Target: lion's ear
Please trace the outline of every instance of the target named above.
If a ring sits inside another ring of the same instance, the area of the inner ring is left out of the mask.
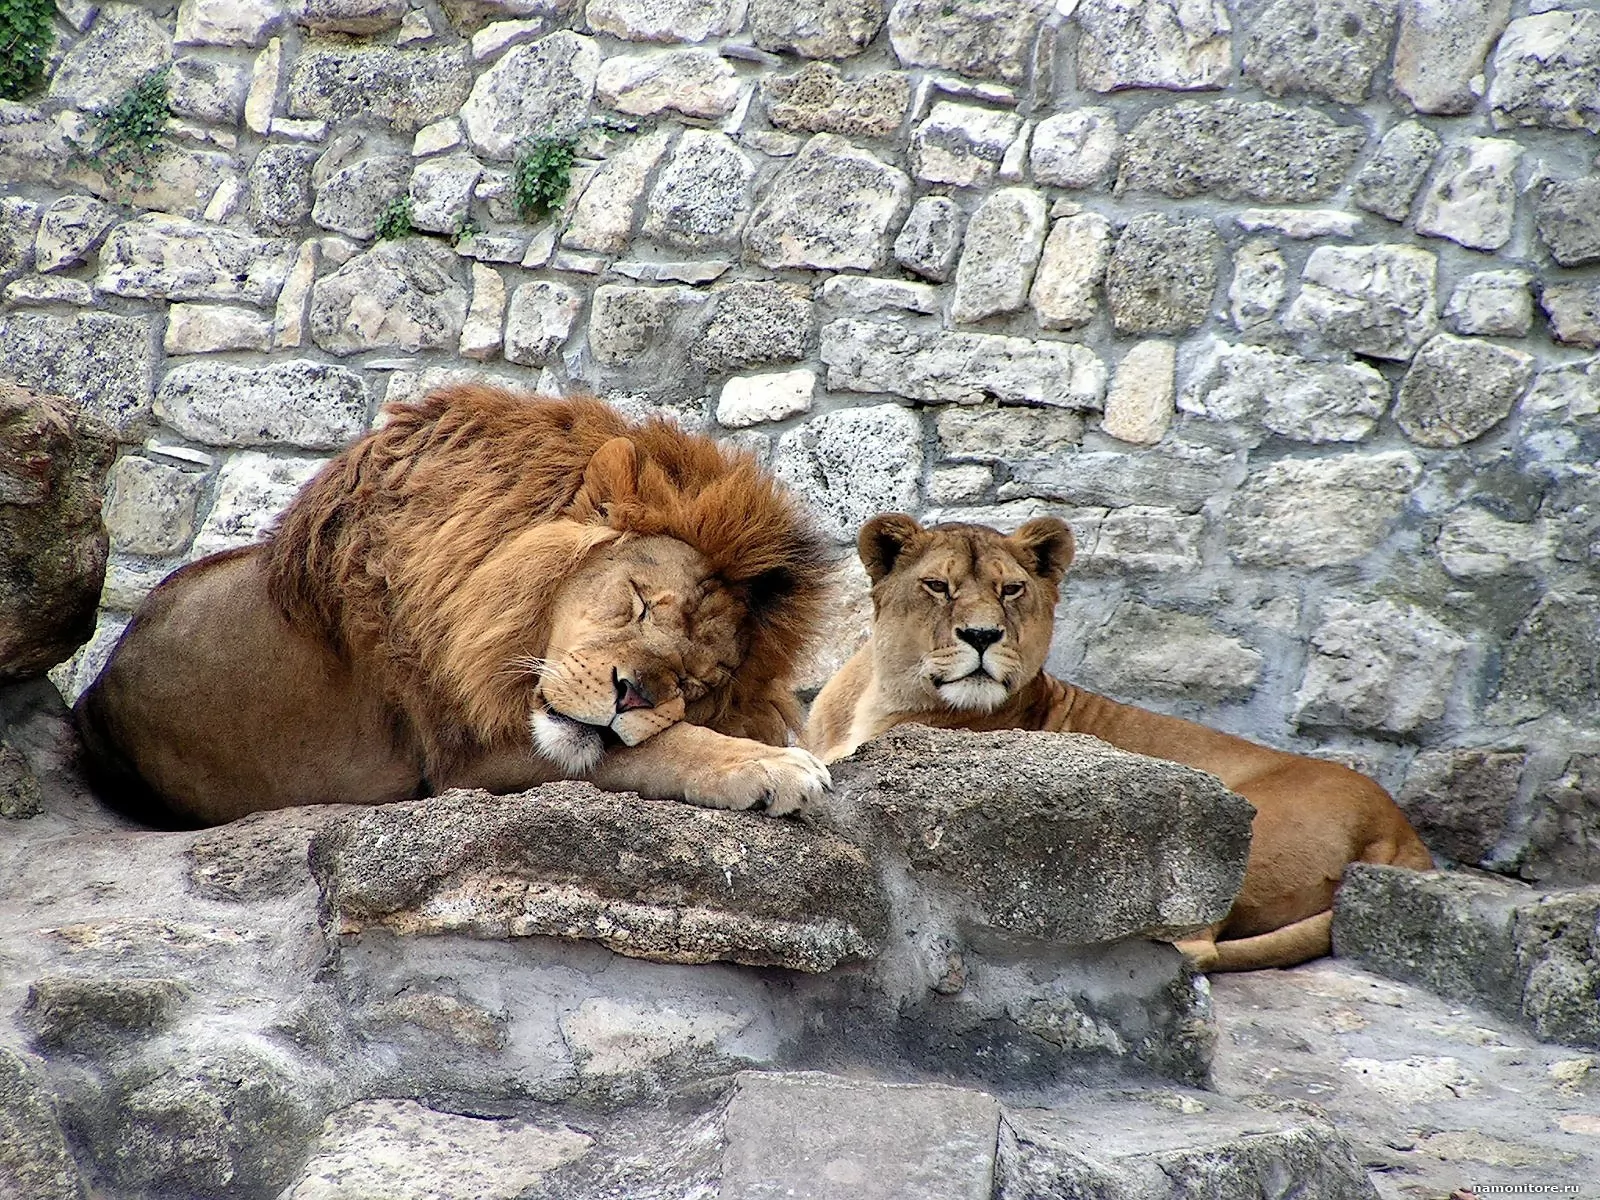
[[[1009,539],[1015,548],[1019,559],[1030,571],[1052,583],[1058,583],[1073,560],[1076,546],[1070,528],[1056,517],[1040,517],[1024,522]]]
[[[893,570],[897,560],[908,542],[924,530],[912,516],[900,512],[876,515],[864,525],[858,536],[858,554],[873,584],[878,583]]]
[[[608,507],[636,499],[638,487],[639,464],[637,447],[630,438],[619,436],[606,441],[594,454],[585,468],[578,496],[598,511],[604,512]]]

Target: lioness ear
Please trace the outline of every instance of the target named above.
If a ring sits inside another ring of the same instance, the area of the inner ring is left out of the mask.
[[[1039,517],[1024,523],[1009,539],[1017,551],[1019,558],[1029,570],[1052,583],[1058,583],[1073,560],[1076,545],[1070,529],[1063,521],[1053,517]]]
[[[634,499],[637,493],[639,466],[637,448],[630,438],[619,436],[607,441],[596,451],[585,468],[578,496],[603,514],[607,507]]]
[[[915,519],[904,513],[889,513],[875,516],[864,525],[858,536],[858,554],[873,584],[877,583],[890,573],[906,544],[923,530]]]

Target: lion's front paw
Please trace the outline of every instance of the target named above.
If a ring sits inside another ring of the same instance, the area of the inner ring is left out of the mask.
[[[827,766],[803,749],[761,746],[747,757],[715,772],[708,782],[688,795],[689,801],[707,806],[742,810],[763,809],[773,815],[782,816],[803,811],[833,786]]]

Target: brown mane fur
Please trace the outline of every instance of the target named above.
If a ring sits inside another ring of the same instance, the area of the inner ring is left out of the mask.
[[[737,725],[743,707],[776,709],[788,729],[799,724],[789,682],[821,613],[826,567],[824,547],[797,504],[743,451],[725,448],[658,418],[632,423],[598,400],[529,398],[486,386],[441,389],[418,403],[389,406],[387,424],[334,459],[296,496],[265,551],[268,593],[290,624],[319,637],[346,663],[359,660],[382,692],[402,708],[429,741],[429,759],[447,762],[526,729],[527,692],[505,668],[517,655],[537,655],[548,635],[556,586],[597,547],[625,535],[668,535],[699,549],[720,581],[737,590],[749,606],[748,651],[735,679],[691,710],[691,720],[715,728]],[[637,479],[609,481],[595,451],[618,436],[635,446]]]

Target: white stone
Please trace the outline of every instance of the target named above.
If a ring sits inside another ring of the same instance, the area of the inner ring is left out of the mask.
[[[651,116],[670,111],[706,120],[721,117],[732,111],[741,91],[735,70],[717,54],[698,48],[609,57],[601,66],[595,80],[595,96],[602,105],[634,116]]]
[[[685,249],[698,250],[728,245],[740,234],[750,210],[750,186],[756,170],[752,162],[726,133],[690,128],[681,135],[669,162],[659,173],[649,193],[644,225],[645,234]]]
[[[1106,365],[1089,347],[1073,343],[971,333],[912,330],[896,325],[841,318],[823,325],[820,356],[828,367],[827,386],[832,390],[880,392],[928,402],[974,404],[987,399],[1088,410],[1100,408],[1106,385]]]
[[[235,176],[228,176],[221,181],[208,203],[202,215],[203,220],[212,224],[224,224],[234,215],[243,199],[245,190],[242,181]]]
[[[58,61],[53,64],[48,95],[52,99],[90,112],[111,106],[151,72],[169,64],[173,53],[169,33],[147,10],[131,4],[106,3],[86,34],[68,45]]]
[[[620,253],[627,248],[632,234],[638,207],[650,175],[666,150],[670,137],[667,130],[656,130],[625,145],[596,170],[573,205],[567,228],[560,241],[564,247],[610,254]]]
[[[109,206],[86,196],[66,196],[52,203],[42,215],[34,245],[34,266],[38,272],[50,272],[72,268],[86,262],[118,217],[117,211]]]
[[[1225,87],[1232,70],[1231,26],[1224,0],[1082,0],[1076,17],[1082,32],[1078,54],[1078,82],[1084,88],[1102,92],[1131,87],[1149,87],[1187,90]]]
[[[939,456],[944,459],[972,459],[1008,463],[1031,458],[1053,458],[1073,450],[1081,440],[1084,420],[1078,414],[1061,409],[1008,407],[982,407],[978,408],[950,408],[938,412],[936,425]]]
[[[167,557],[184,549],[193,535],[196,507],[205,474],[176,467],[131,454],[120,457],[109,474],[103,516],[114,552]]]
[[[995,99],[994,93],[1009,94],[1009,88],[997,88],[992,81],[1015,86],[1027,77],[1040,27],[1054,6],[1051,0],[925,0],[894,0],[888,19],[889,40],[895,55],[903,65],[934,67],[963,76],[968,88]]]
[[[1537,565],[1547,561],[1552,556],[1553,540],[1546,522],[1518,523],[1503,520],[1474,505],[1467,505],[1452,512],[1443,519],[1436,544],[1436,552],[1445,570],[1456,579],[1476,580],[1529,572]]]
[[[1470,113],[1482,92],[1486,54],[1506,27],[1511,0],[1404,0],[1400,7],[1400,19],[1392,69],[1394,88],[1420,112],[1446,114]]]
[[[300,246],[294,263],[281,290],[274,316],[273,347],[279,349],[296,349],[303,345],[307,334],[308,305],[312,288],[322,257],[321,243],[311,239]]]
[[[1257,421],[1276,434],[1307,442],[1357,441],[1371,434],[1390,403],[1390,387],[1382,375],[1367,364],[1311,361],[1258,346],[1232,345],[1213,340],[1199,356],[1178,405],[1181,410],[1220,421]]]
[[[411,204],[411,225],[417,230],[451,235],[461,229],[469,216],[474,189],[482,172],[482,165],[469,155],[453,155],[420,163],[412,170],[409,185]]]
[[[1097,213],[1084,213],[1055,220],[1045,244],[1029,297],[1036,319],[1042,329],[1072,329],[1089,323],[1099,310],[1098,289],[1103,281],[1113,242],[1112,228],[1108,219]]]
[[[845,409],[816,416],[780,437],[772,465],[773,474],[807,498],[823,532],[840,544],[853,542],[863,522],[883,511],[914,511],[918,504],[918,486],[922,465],[922,426],[915,414],[904,407],[890,405]]]
[[[1560,129],[1600,131],[1600,13],[1575,8],[1535,14],[1511,21],[1497,43],[1493,58],[1492,78],[1487,97],[1495,127],[1538,126]]]
[[[243,451],[231,457],[219,470],[215,499],[188,554],[191,561],[223,550],[256,543],[299,489],[325,464],[325,458],[277,457],[256,451]]]
[[[1301,290],[1284,317],[1284,326],[1292,332],[1309,334],[1338,346],[1373,357],[1405,361],[1430,336],[1436,325],[1435,278],[1438,264],[1435,254],[1404,244],[1382,244],[1367,246],[1319,246],[1311,253],[1303,273]]]
[[[485,62],[497,56],[509,48],[535,40],[547,31],[547,22],[538,19],[499,21],[485,26],[472,35],[470,43],[472,59],[476,62]]]
[[[1527,351],[1475,339],[1462,339],[1442,332],[1429,340],[1418,352],[1397,390],[1394,416],[1396,423],[1413,442],[1430,447],[1451,447],[1475,440],[1506,418],[1533,378],[1535,359]]]
[[[1287,291],[1287,265],[1282,254],[1272,240],[1259,238],[1247,241],[1234,255],[1234,271],[1228,293],[1231,319],[1238,330],[1248,332],[1270,324],[1282,303]]]
[[[957,465],[936,467],[930,472],[927,492],[929,501],[940,504],[958,504],[980,502],[986,497],[994,482],[993,470],[989,466],[977,464],[961,464]]]
[[[915,202],[894,244],[894,257],[899,264],[917,275],[940,282],[947,280],[955,263],[961,240],[961,212],[950,198],[942,196],[927,196]]]
[[[412,153],[413,157],[425,157],[445,152],[456,148],[463,143],[463,133],[460,121],[453,117],[429,124],[417,132],[413,142]]]
[[[590,0],[586,12],[587,23],[594,32],[608,33],[628,41],[696,42],[732,32],[737,18],[741,20],[746,6],[730,0]]]
[[[1458,281],[1446,306],[1443,320],[1453,332],[1464,335],[1524,337],[1529,333],[1532,323],[1532,299],[1529,288],[1532,278],[1528,272],[1510,269],[1474,273]]]
[[[1228,550],[1236,561],[1252,565],[1315,568],[1358,562],[1378,545],[1398,517],[1408,495],[1421,477],[1421,464],[1408,452],[1387,452],[1368,455],[1348,454],[1316,459],[1287,459],[1274,462],[1251,474],[1228,502]]]
[[[1074,188],[1093,187],[1107,178],[1115,165],[1121,144],[1114,111],[1107,108],[1083,108],[1053,115],[1040,122],[1033,133],[1029,163],[1035,183]]]
[[[1023,122],[1016,114],[940,100],[914,132],[909,154],[914,177],[932,183],[945,183],[968,187],[991,181]]]
[[[231,46],[260,46],[265,37],[286,22],[285,5],[279,0],[181,0],[178,9],[175,41],[180,44],[201,44]]]
[[[1003,188],[987,196],[969,221],[961,257],[957,266],[950,318],[953,323],[971,323],[999,313],[1016,312],[1026,304],[1048,225],[1047,206],[1041,193],[1027,188]]]
[[[459,352],[462,357],[480,360],[490,358],[500,350],[506,305],[506,289],[504,281],[498,271],[475,262],[472,267],[472,299],[462,330]]]
[[[317,142],[325,140],[329,129],[328,121],[320,119],[294,119],[279,117],[273,117],[270,123],[269,131],[271,136],[292,141]]]
[[[1506,139],[1476,138],[1448,147],[1440,154],[1431,185],[1425,191],[1416,222],[1418,233],[1447,238],[1474,249],[1491,250],[1504,246],[1511,236],[1515,214],[1515,170],[1523,149],[1516,143]]]
[[[169,306],[163,348],[168,355],[182,355],[234,350],[265,351],[272,347],[273,320],[257,311],[232,306],[179,303]]]
[[[270,132],[281,72],[282,48],[280,38],[272,38],[254,60],[249,88],[244,107],[244,118],[246,126],[251,132],[264,136]]]
[[[534,281],[518,286],[512,296],[506,319],[504,357],[510,362],[532,366],[544,365],[567,340],[583,303],[583,295],[566,285],[549,281]]]
[[[744,233],[744,247],[763,267],[823,270],[875,270],[887,260],[890,232],[907,212],[911,182],[902,172],[844,139],[827,133],[813,136],[765,192]]]
[[[402,46],[424,41],[432,38],[435,32],[430,18],[425,10],[413,8],[406,12],[396,33],[396,46]]]
[[[258,446],[289,445],[305,449],[337,449],[367,430],[369,399],[363,377],[351,369],[305,360],[281,360],[259,367],[217,362],[191,362],[174,367],[165,375],[155,397],[155,415],[190,440],[216,446]]]
[[[1332,600],[1325,604],[1321,623],[1311,636],[1312,653],[1294,703],[1293,718],[1299,726],[1333,725],[1398,733],[1408,732],[1442,716],[1466,642],[1449,628],[1416,607],[1383,600],[1366,603]]]
[[[1359,218],[1353,214],[1336,210],[1267,209],[1245,209],[1236,214],[1235,219],[1239,226],[1249,232],[1267,231],[1280,233],[1287,237],[1305,240],[1329,237],[1351,237],[1359,227]]]
[[[1091,543],[1083,552],[1083,561],[1073,567],[1088,574],[1108,573],[1123,575],[1132,572],[1178,574],[1199,570],[1202,564],[1201,539],[1205,531],[1206,519],[1202,514],[1185,515],[1168,508],[1132,505],[1108,510],[1096,525]],[[1074,532],[1078,533],[1079,523],[1074,521]]]
[[[128,617],[115,615],[102,608],[92,638],[70,658],[49,670],[46,675],[55,683],[63,698],[69,704],[73,704],[99,675],[105,666],[128,623]]]
[[[728,428],[743,428],[763,422],[778,421],[810,410],[816,382],[815,372],[802,368],[789,371],[730,377],[723,386],[717,402],[715,414],[718,423]]]
[[[532,136],[558,136],[575,131],[586,117],[602,53],[593,39],[562,29],[533,44],[515,48],[479,75],[459,113],[475,150],[487,158],[504,161],[512,159],[524,140]]]
[[[904,311],[928,314],[937,312],[939,308],[938,290],[928,285],[897,280],[847,275],[837,275],[830,278],[821,288],[821,300],[841,313],[863,315],[881,311]]]
[[[1176,354],[1175,343],[1163,340],[1146,340],[1131,347],[1118,365],[1107,393],[1102,428],[1104,432],[1122,441],[1142,445],[1152,445],[1161,440],[1170,425],[1174,411]]]
[[[53,276],[33,275],[20,278],[7,285],[4,291],[4,299],[7,304],[22,306],[35,305],[64,304],[81,307],[93,304],[93,290],[87,282]]]
[[[118,225],[109,235],[100,255],[96,289],[113,295],[174,300],[235,300],[262,305],[274,302],[292,265],[295,248],[286,240],[257,238],[153,212]]]
[[[1262,654],[1215,630],[1202,617],[1130,603],[1120,606],[1104,634],[1089,644],[1080,672],[1086,686],[1121,697],[1153,696],[1216,699],[1241,699],[1253,691],[1262,676]]]
[[[459,259],[446,247],[425,238],[413,237],[382,243],[319,280],[313,285],[309,319],[311,333],[318,346],[338,356],[373,349],[391,348],[412,351],[456,348],[470,298],[458,279]]]

